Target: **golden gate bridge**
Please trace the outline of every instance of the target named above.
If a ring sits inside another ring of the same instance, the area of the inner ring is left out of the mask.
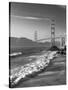
[[[36,30],[34,36],[35,42],[41,42],[45,41],[50,40],[52,46],[56,45],[55,44],[55,41],[58,40],[60,40],[60,47],[64,47],[66,42],[66,35],[63,35],[55,36],[55,21],[54,17],[50,18],[51,17],[27,17],[19,16],[15,16],[16,18],[23,19],[27,19],[40,20],[38,21],[42,20],[46,20],[50,21],[51,27],[50,26],[51,30],[50,33],[51,31],[51,36],[48,38],[38,39],[37,37],[38,35]],[[12,17],[14,17],[13,14]]]
[[[50,26],[51,30],[50,33],[51,31],[51,36],[47,38],[39,39],[38,38],[38,34],[36,30],[34,36],[36,42],[43,42],[50,41],[51,42],[51,46],[55,46],[55,41],[58,41],[56,40],[60,41],[60,48],[63,48],[65,46],[66,40],[66,35],[65,34],[63,35],[55,36],[55,20],[53,19],[48,18],[44,18],[44,20],[50,20],[51,22],[51,28]]]

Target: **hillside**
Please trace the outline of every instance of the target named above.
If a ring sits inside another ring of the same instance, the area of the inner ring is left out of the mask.
[[[50,42],[40,43],[36,42],[26,38],[19,38],[13,37],[9,37],[10,44],[9,42],[10,46],[10,53],[15,52],[22,52],[22,50],[25,54],[27,52],[28,54],[30,50],[30,53],[35,52],[39,52],[43,50],[47,50],[51,47],[51,43]],[[54,43],[58,46],[59,44],[59,42]]]
[[[38,43],[26,38],[19,38],[11,37],[9,38],[10,42],[10,48],[19,48],[32,47],[49,47],[50,45],[50,43],[48,42],[42,43]]]

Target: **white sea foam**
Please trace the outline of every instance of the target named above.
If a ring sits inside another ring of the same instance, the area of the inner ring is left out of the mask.
[[[23,53],[21,52],[13,52],[15,53],[11,53],[10,56],[14,56],[21,55]]]
[[[20,79],[24,78],[28,75],[33,74],[35,71],[35,73],[41,70],[42,69],[43,69],[49,65],[50,60],[54,58],[57,52],[55,51],[51,51],[53,52],[48,52],[44,54],[37,57],[36,56],[36,61],[30,63],[25,65],[18,68],[20,70],[17,70],[17,68],[12,71],[15,71],[11,74],[13,75],[10,75],[10,80],[12,81],[14,82],[12,83],[10,84],[14,84],[13,83],[15,84],[17,84],[20,80]],[[17,77],[14,81],[13,80],[13,78],[14,78]],[[14,72],[15,72],[15,73],[14,74]]]

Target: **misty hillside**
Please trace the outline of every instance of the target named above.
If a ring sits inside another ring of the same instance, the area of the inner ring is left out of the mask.
[[[32,47],[49,47],[50,45],[50,43],[48,42],[42,43],[38,43],[26,38],[19,38],[11,37],[9,38],[10,42],[10,48],[19,48]]]

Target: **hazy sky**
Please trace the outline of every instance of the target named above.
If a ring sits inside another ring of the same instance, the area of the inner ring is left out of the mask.
[[[51,29],[51,19],[54,18],[55,22],[55,31],[56,33],[54,34],[59,35],[63,35],[66,31],[66,8],[65,6],[53,5],[49,5],[37,4],[17,3],[11,3],[10,14],[11,15],[10,22],[10,35],[13,37],[24,37],[34,40],[34,33],[37,29],[38,37],[38,39],[50,37],[51,35],[51,31],[50,33]]]

